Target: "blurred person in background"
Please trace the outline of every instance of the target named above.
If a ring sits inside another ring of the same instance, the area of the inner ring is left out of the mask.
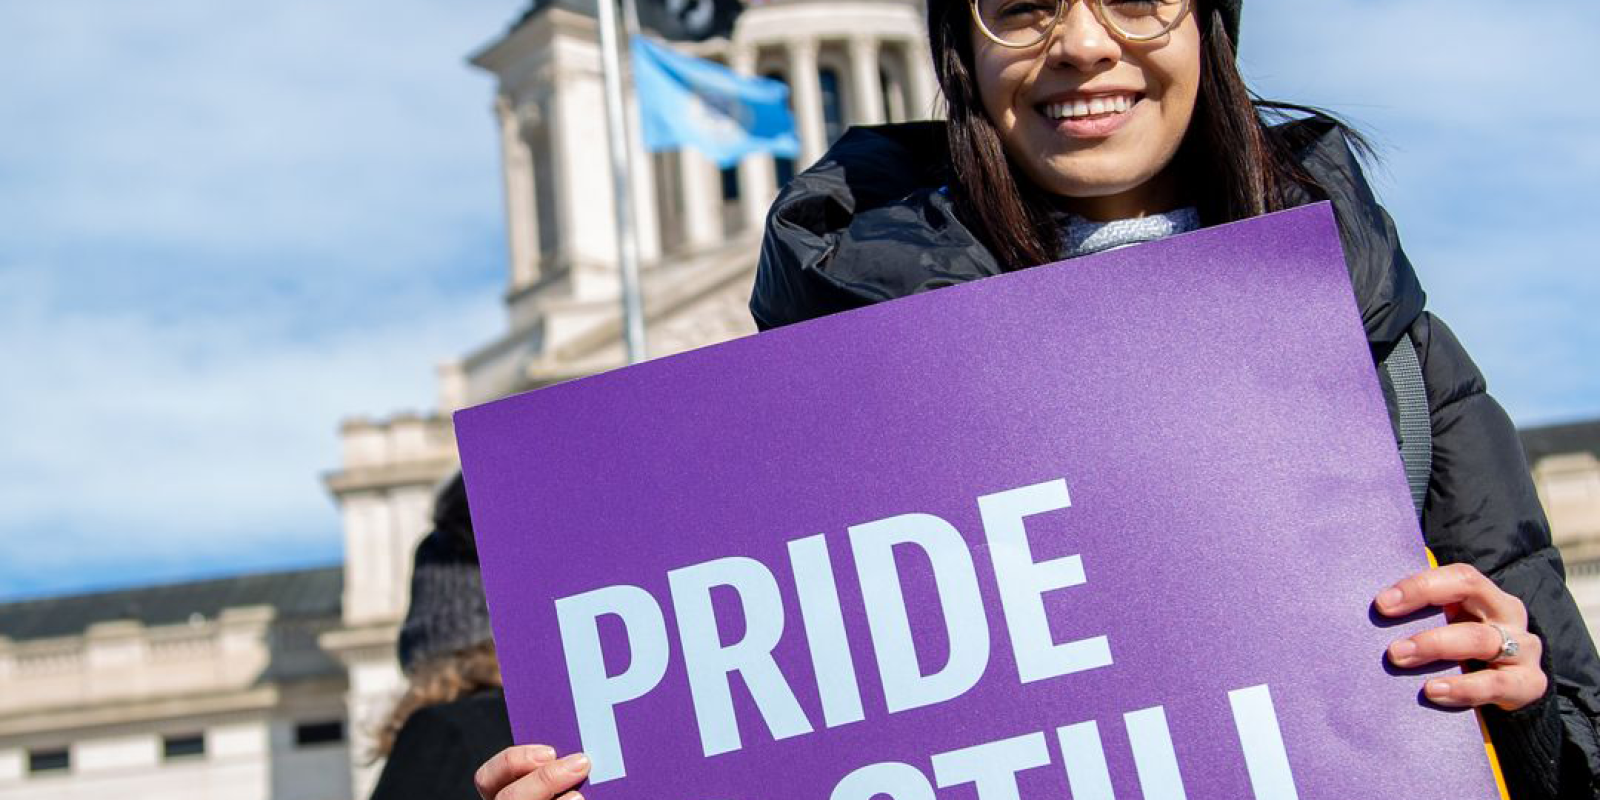
[[[437,494],[433,518],[434,528],[416,547],[410,604],[399,638],[399,660],[409,682],[407,688],[378,732],[375,758],[387,758],[372,800],[427,800],[476,799],[473,772],[498,751],[511,745],[512,739],[479,568],[479,564],[462,476],[458,472]]]

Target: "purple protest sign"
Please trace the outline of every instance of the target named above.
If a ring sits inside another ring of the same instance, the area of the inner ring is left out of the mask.
[[[1420,703],[1421,678],[1385,670],[1386,644],[1439,618],[1386,627],[1369,612],[1376,591],[1427,564],[1329,209],[1323,204],[896,301],[556,386],[460,412],[456,424],[516,739],[590,753],[594,800],[1049,798],[1494,798],[1498,792],[1475,717]]]

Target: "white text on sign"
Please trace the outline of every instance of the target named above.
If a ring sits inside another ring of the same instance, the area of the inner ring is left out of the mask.
[[[990,660],[991,636],[974,559],[962,534],[944,518],[914,512],[850,526],[849,541],[887,711],[894,713],[955,700],[978,684]],[[751,557],[731,556],[672,570],[667,575],[680,647],[703,751],[709,757],[742,748],[730,683],[737,672],[775,740],[810,734],[815,728],[772,654],[787,628],[781,592],[771,568]],[[654,690],[665,676],[672,647],[660,602],[641,586],[618,584],[558,599],[555,605],[582,746],[593,760],[590,783],[601,783],[627,775],[615,709]],[[1045,613],[1044,594],[1086,583],[1082,559],[1076,555],[1035,561],[1025,526],[1026,518],[1071,507],[1064,478],[981,496],[977,500],[1007,634],[1021,684],[1113,665],[1110,643],[1105,635],[1055,642]],[[835,572],[823,534],[789,541],[787,550],[825,729],[865,719],[858,675],[848,643]],[[895,549],[920,549],[935,583],[949,650],[943,667],[926,674],[919,667]],[[1043,751],[1044,733],[934,756],[935,777],[941,786],[975,781],[983,798],[1015,798],[1014,779],[981,775],[960,779],[972,765],[1001,770],[1009,753],[1019,769],[1035,765]],[[922,772],[903,764],[878,764],[853,772],[838,785],[832,800],[887,796],[907,800],[934,796]],[[613,676],[606,671],[599,619],[609,615],[621,621],[630,655],[628,666]],[[712,602],[712,591],[736,597],[745,621],[745,634],[735,643],[722,643]],[[1131,740],[1136,741],[1141,720],[1158,755],[1166,727],[1147,723],[1158,708],[1127,714]],[[1076,797],[1078,781],[1095,782],[1093,761],[1067,759]],[[1058,729],[1062,741],[1088,742],[1093,722]],[[1271,734],[1286,775],[1287,768],[1273,715]],[[1240,730],[1253,780],[1256,772],[1243,726]]]

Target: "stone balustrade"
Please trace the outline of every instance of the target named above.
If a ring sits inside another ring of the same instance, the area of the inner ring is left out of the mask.
[[[0,638],[0,678],[8,689],[0,695],[0,731],[29,724],[28,717],[39,712],[61,711],[122,703],[152,702],[204,694],[246,690],[282,673],[300,677],[324,674],[338,675],[342,669],[317,647],[316,634],[336,620],[279,620],[270,606],[229,607],[217,619],[195,618],[176,625],[146,626],[137,621],[124,620],[96,623],[78,635],[19,641]]]

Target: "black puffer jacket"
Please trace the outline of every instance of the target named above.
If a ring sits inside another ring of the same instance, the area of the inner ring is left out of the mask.
[[[1441,563],[1469,562],[1527,604],[1531,627],[1546,643],[1544,667],[1552,679],[1546,698],[1511,714],[1490,707],[1486,715],[1514,799],[1600,797],[1600,660],[1570,594],[1512,424],[1486,390],[1481,374],[1444,323],[1424,311],[1424,295],[1387,213],[1378,205],[1341,131],[1323,119],[1295,123],[1294,138],[1306,142],[1301,162],[1333,202],[1366,332],[1376,360],[1384,357],[1409,330],[1423,368],[1432,416],[1434,469],[1424,512],[1424,534]],[[795,179],[781,194],[770,213],[750,308],[759,327],[767,329],[907,295],[1000,274],[1001,268],[956,214],[949,198],[938,190],[950,181],[948,152],[942,122],[851,129],[814,168]]]
[[[495,689],[477,693],[446,703],[423,707],[410,716],[403,725],[388,756],[370,800],[479,800],[473,777],[477,769],[502,750],[514,745],[503,691]]]

